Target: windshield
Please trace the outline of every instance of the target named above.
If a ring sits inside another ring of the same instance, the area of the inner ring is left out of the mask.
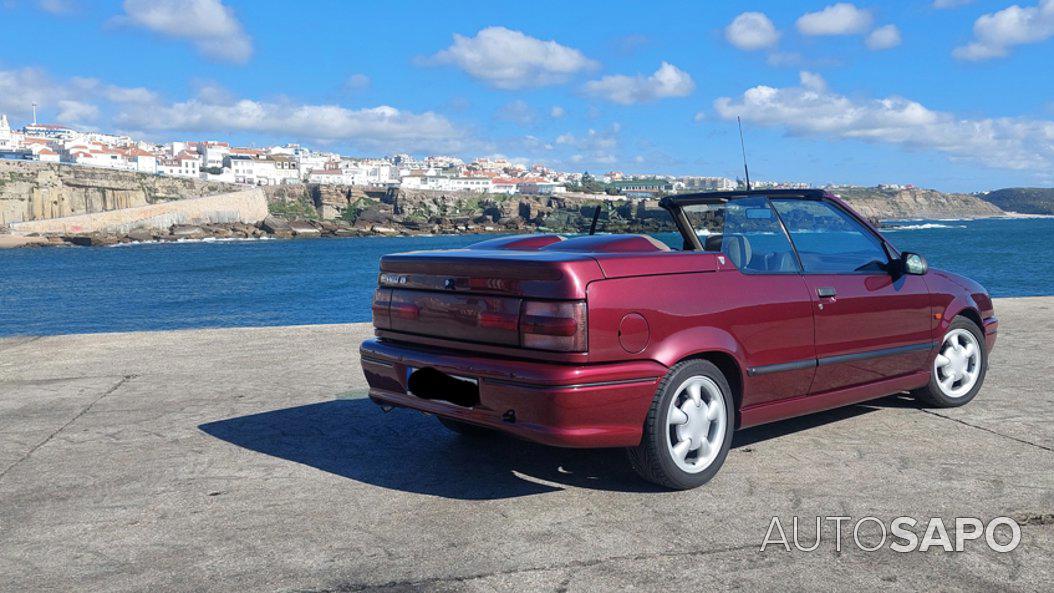
[[[751,195],[726,201],[678,206],[687,220],[690,234],[683,237],[686,248],[693,248],[695,238],[704,251],[724,253],[743,273],[767,273],[856,274],[883,273],[891,263],[883,242],[871,231],[836,204],[831,201],[781,195]]]

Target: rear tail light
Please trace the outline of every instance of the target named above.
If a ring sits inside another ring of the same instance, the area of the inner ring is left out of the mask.
[[[420,308],[415,303],[397,302],[393,301],[390,306],[390,317],[408,320],[417,320],[420,315]]]
[[[373,323],[376,328],[386,329],[391,327],[390,316],[389,312],[393,290],[380,288],[375,291],[372,304],[372,313]]]
[[[511,332],[518,331],[518,315],[515,313],[507,313],[489,311],[478,313],[478,323],[481,328],[503,330]]]
[[[573,352],[585,351],[587,345],[586,322],[586,303],[582,301],[572,302],[551,302],[525,301],[522,307],[519,326],[522,346],[528,348]]]

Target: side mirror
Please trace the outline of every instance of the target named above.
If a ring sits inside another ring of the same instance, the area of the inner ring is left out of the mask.
[[[918,275],[925,275],[928,269],[928,264],[924,257],[916,253],[904,252],[901,256],[902,269],[905,274]]]

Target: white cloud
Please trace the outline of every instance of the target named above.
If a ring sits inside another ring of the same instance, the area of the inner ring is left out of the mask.
[[[973,0],[933,0],[932,6],[937,9],[946,9],[955,8],[969,4],[973,2]]]
[[[518,99],[504,105],[497,111],[496,115],[499,119],[516,123],[523,126],[533,124],[537,119],[537,112],[525,101]]]
[[[618,159],[615,155],[619,148],[619,136],[621,129],[621,125],[615,121],[606,129],[588,129],[585,134],[577,135],[570,133],[561,134],[553,141],[552,145],[566,150],[570,149],[573,153],[567,159],[570,163],[577,164],[585,163],[600,164],[608,164],[616,162]]]
[[[32,112],[32,103],[37,103],[39,116],[45,121],[54,118],[55,123],[76,124],[90,123],[98,118],[100,113],[97,103],[122,104],[134,104],[156,100],[156,95],[147,89],[140,87],[129,88],[105,83],[93,78],[75,77],[64,80],[55,80],[42,70],[31,68],[13,70],[0,70],[0,111],[18,117],[28,118]]]
[[[772,47],[778,42],[779,34],[771,20],[762,12],[744,12],[736,17],[725,29],[725,36],[729,43],[740,49],[750,51]]]
[[[1011,117],[975,119],[962,119],[950,113],[932,110],[915,101],[895,96],[877,99],[855,99],[829,91],[818,75],[803,73],[801,86],[781,88],[758,86],[749,89],[737,100],[726,97],[715,100],[714,107],[720,117],[731,120],[740,115],[746,121],[760,125],[784,128],[789,134],[839,139],[851,139],[943,153],[954,159],[973,161],[995,168],[1025,170],[1044,170],[1054,166],[1054,121]]]
[[[194,97],[184,101],[166,102],[157,93],[142,87],[123,87],[86,77],[54,79],[41,70],[27,68],[16,70],[0,70],[0,112],[16,118],[29,119],[32,102],[38,103],[41,122],[73,124],[117,131],[133,131],[162,137],[177,134],[199,134],[223,138],[237,132],[274,136],[281,141],[343,141],[356,147],[381,150],[444,150],[481,149],[485,145],[443,116],[433,112],[411,112],[384,105],[378,107],[353,109],[337,105],[302,104],[291,101],[267,101],[239,98],[212,83],[203,83]]]
[[[826,92],[827,86],[825,79],[819,74],[807,71],[801,71],[799,74],[800,83],[802,88],[812,91],[819,92]]]
[[[76,124],[94,120],[98,117],[99,113],[98,107],[92,104],[82,102],[73,100],[59,100],[58,105],[59,111],[57,117],[59,121],[69,124]]]
[[[899,29],[896,25],[889,24],[875,29],[865,38],[865,43],[868,48],[875,51],[889,49],[897,46],[901,44],[901,37]]]
[[[872,17],[869,11],[861,9],[850,3],[836,3],[826,7],[821,11],[803,14],[796,22],[796,26],[799,32],[805,35],[816,36],[845,35],[851,35],[864,33],[872,26]]]
[[[1054,0],[1040,0],[1036,6],[1023,7],[1014,5],[997,12],[983,15],[976,20],[973,27],[974,39],[971,43],[955,48],[953,55],[957,58],[966,60],[977,61],[1007,56],[1010,49],[1014,46],[1041,42],[1054,36]]]
[[[235,16],[233,10],[218,0],[124,0],[124,15],[115,18],[115,22],[144,28],[165,36],[188,40],[203,54],[213,58],[236,63],[246,63],[252,54],[252,42]]]
[[[624,75],[610,75],[597,80],[587,82],[583,90],[589,95],[624,105],[646,102],[665,98],[686,96],[691,93],[695,86],[691,76],[686,72],[666,62],[662,62],[658,70],[649,76],[638,75],[633,77]]]
[[[200,97],[176,103],[127,106],[119,112],[113,120],[120,126],[152,132],[208,133],[222,135],[234,132],[248,132],[280,136],[284,139],[300,139],[322,141],[351,141],[372,147],[407,150],[450,148],[465,140],[465,134],[445,118],[432,112],[416,113],[403,111],[390,106],[351,109],[336,105],[319,105],[271,102],[242,99],[230,103],[214,104]]]
[[[473,38],[455,34],[452,46],[436,53],[428,62],[455,65],[475,78],[482,80],[497,88],[509,90],[550,85],[566,82],[572,75],[598,67],[596,63],[576,49],[562,45],[552,40],[544,41],[504,27],[494,26],[480,30]]]
[[[557,119],[564,117],[566,114],[566,110],[561,106],[553,106],[550,110],[550,117]]]
[[[353,92],[368,88],[372,82],[369,76],[360,73],[356,73],[349,76],[344,83],[344,91]]]
[[[65,97],[63,87],[54,83],[40,70],[28,68],[17,70],[0,70],[0,111],[18,116],[27,116],[31,111],[31,104],[35,102],[42,106],[54,106],[57,100]]]
[[[40,9],[46,12],[56,15],[67,15],[75,12],[75,6],[71,0],[38,0],[37,4]]]
[[[103,99],[116,103],[142,103],[154,101],[158,98],[155,93],[143,87],[122,87],[104,83],[97,79],[85,77],[72,77],[67,85],[73,96],[89,96]]]

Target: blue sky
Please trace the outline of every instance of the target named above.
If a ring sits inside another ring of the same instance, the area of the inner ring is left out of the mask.
[[[429,3],[253,2],[234,0],[0,0],[0,107],[18,126],[27,120],[31,101],[40,103],[40,120],[126,133],[154,140],[225,138],[245,145],[296,142],[355,155],[454,153],[459,156],[496,155],[572,170],[736,176],[740,171],[735,115],[743,117],[753,178],[867,184],[897,181],[959,192],[1054,183],[1054,77],[1048,74],[1054,53],[1054,0],[900,2],[544,2],[500,6],[490,2]]]

